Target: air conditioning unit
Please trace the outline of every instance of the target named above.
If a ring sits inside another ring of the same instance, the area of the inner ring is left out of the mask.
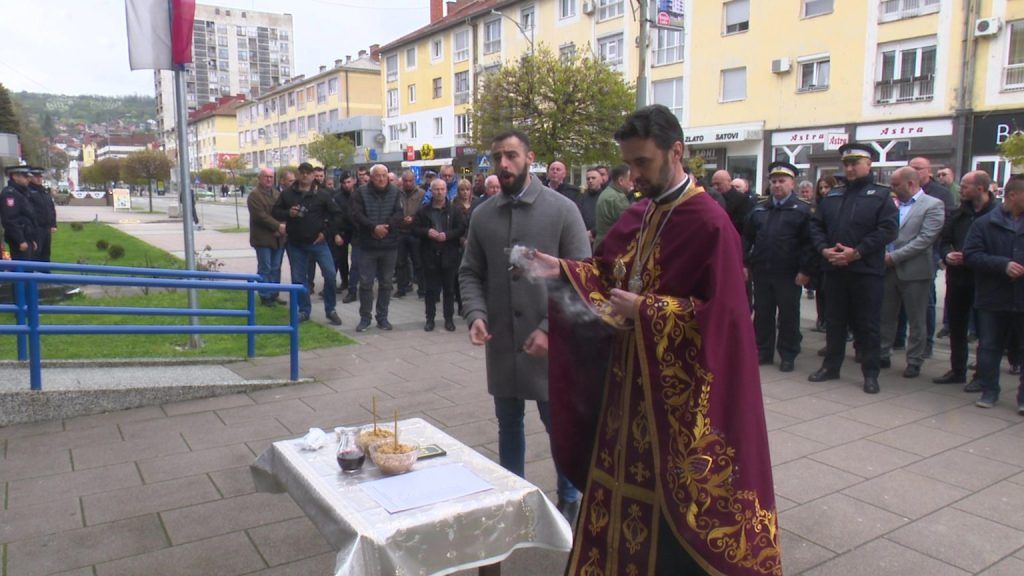
[[[409,124],[404,122],[399,124],[398,129],[403,132],[408,130],[409,126],[407,125]]]
[[[1002,23],[1001,19],[998,17],[993,17],[989,18],[983,18],[975,20],[974,32],[975,37],[995,36],[1000,30]]]
[[[583,2],[582,10],[583,14],[592,15],[595,10],[595,6],[593,1]]]
[[[791,68],[791,63],[790,58],[786,57],[785,58],[773,59],[771,62],[771,72],[774,74],[781,74],[789,72]]]

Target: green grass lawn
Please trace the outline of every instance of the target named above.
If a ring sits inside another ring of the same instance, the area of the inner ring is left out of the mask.
[[[228,228],[217,228],[216,231],[224,233],[249,233],[249,227],[230,227]]]
[[[202,335],[204,346],[197,350],[187,349],[189,337],[184,334],[160,335],[137,334],[133,335],[54,335],[42,337],[43,359],[165,358],[170,357],[246,357],[246,339],[244,335]],[[184,269],[184,263],[165,252],[105,225],[90,223],[81,231],[74,231],[66,225],[54,236],[53,261],[108,264],[94,244],[100,238],[123,245],[126,251],[125,257],[110,263],[118,265]],[[187,291],[159,291],[129,296],[92,298],[80,296],[63,303],[69,305],[119,306],[124,307],[187,307]],[[165,325],[184,325],[189,322],[187,317],[143,316],[44,315],[42,324],[94,325],[99,324]],[[351,340],[330,327],[307,321],[300,326],[300,349],[305,350],[351,344]],[[246,309],[246,294],[238,291],[203,290],[199,292],[200,308]],[[289,341],[287,334],[257,335],[256,344],[258,357],[289,354]],[[269,308],[257,305],[257,324],[288,324],[288,310],[286,306]],[[0,339],[0,359],[16,359],[16,338],[4,334]],[[200,325],[229,324],[245,325],[245,318],[221,318],[201,317]],[[14,323],[13,314],[0,315],[0,323],[9,324]]]

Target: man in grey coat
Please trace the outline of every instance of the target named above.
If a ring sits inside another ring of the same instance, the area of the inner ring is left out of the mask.
[[[528,171],[535,158],[526,135],[515,130],[497,135],[492,141],[492,162],[503,191],[478,207],[471,221],[459,278],[470,340],[475,345],[486,345],[488,390],[494,399],[499,428],[499,456],[502,466],[521,477],[525,474],[525,446],[524,415],[526,399],[536,401],[543,424],[549,430],[551,417],[548,400],[547,319],[548,306],[547,287],[542,283],[532,283],[510,267],[509,252],[513,246],[520,245],[562,258],[583,259],[591,255],[589,238],[580,213],[572,201],[544,185]],[[580,494],[564,476],[558,474],[558,507],[572,523],[578,510]]]
[[[945,208],[942,200],[926,195],[920,185],[920,177],[913,167],[903,167],[892,175],[891,186],[896,195],[899,211],[899,223],[898,236],[886,249],[885,259],[886,271],[881,321],[881,368],[891,365],[890,354],[896,334],[901,303],[906,312],[909,328],[907,352],[907,365],[903,374],[906,379],[918,377],[925,356],[926,340],[926,318],[929,291],[934,275],[933,247],[939,237],[944,224]]]

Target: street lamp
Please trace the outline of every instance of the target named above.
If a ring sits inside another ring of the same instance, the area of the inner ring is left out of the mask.
[[[517,20],[509,16],[504,14],[500,11],[493,9],[489,12],[493,15],[496,15],[506,19],[512,22],[529,42],[531,57],[534,53],[534,33],[535,27],[531,26],[529,34],[527,32]]]

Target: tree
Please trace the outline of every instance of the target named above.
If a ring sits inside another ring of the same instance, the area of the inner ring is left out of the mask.
[[[198,177],[202,183],[214,186],[226,183],[227,179],[227,174],[222,170],[215,168],[208,168],[198,171]]]
[[[1011,164],[1017,167],[1024,167],[1024,132],[1017,131],[1012,134],[997,147],[1001,156],[1010,161]]]
[[[219,168],[227,171],[233,174],[245,170],[247,166],[244,156],[239,155],[227,156],[221,157],[219,164]]]
[[[629,112],[634,109],[634,88],[623,81],[622,76],[592,56],[589,49],[581,50],[571,57],[561,58],[542,44],[534,54],[522,57],[519,61],[506,63],[499,71],[484,76],[476,92],[470,115],[473,141],[478,150],[490,149],[490,138],[504,130],[515,128],[527,134],[539,162],[559,160],[571,165],[607,163],[617,159],[618,151],[612,136]]]
[[[331,134],[319,134],[306,146],[309,157],[317,160],[326,167],[347,165],[351,162],[351,158],[356,149],[350,138]]]
[[[148,186],[149,212],[153,212],[153,189],[152,185],[155,180],[166,179],[170,176],[170,161],[165,153],[155,150],[141,150],[129,154],[125,159],[122,167],[125,180],[134,181],[138,183],[143,182]]]
[[[44,117],[42,125],[42,132],[48,139],[52,139],[57,133],[53,118],[51,114],[47,113]]]
[[[5,133],[20,134],[20,123],[15,111],[11,96],[8,90],[0,82],[0,133]]]
[[[87,184],[99,186],[105,186],[112,182],[116,181],[120,178],[121,168],[121,159],[117,158],[105,158],[98,161],[92,165],[81,169],[79,177],[81,181]]]

